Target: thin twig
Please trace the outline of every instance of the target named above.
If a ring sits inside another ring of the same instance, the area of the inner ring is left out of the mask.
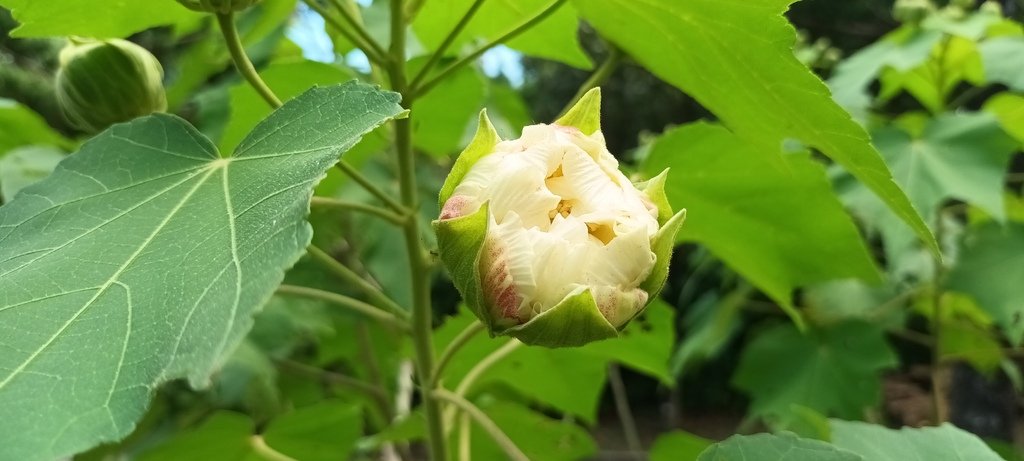
[[[456,352],[477,334],[487,328],[482,322],[474,321],[473,323],[461,331],[448,345],[442,353],[435,366],[432,375],[431,384],[434,386],[438,385],[441,375],[449,362],[455,356]]]
[[[378,216],[392,223],[400,225],[405,221],[405,218],[395,213],[380,208],[376,206],[354,201],[350,201],[318,196],[314,196],[311,200],[311,206],[321,208],[333,208],[344,209],[361,212]]]
[[[556,120],[565,115],[572,107],[576,105],[588,91],[604,83],[614,72],[622,61],[624,56],[621,50],[616,46],[609,44],[609,54],[602,63],[580,87],[575,95],[566,105],[562,110]]]
[[[317,3],[317,0],[303,0],[305,4],[320,15],[325,21],[330,26],[352,43],[363,52],[372,63],[379,65],[385,65],[387,58],[383,55],[378,53],[374,50],[373,46],[364,42],[350,31],[342,24],[322,6]]]
[[[336,305],[344,307],[404,332],[410,331],[408,322],[372,305],[350,297],[324,290],[314,288],[290,285],[282,285],[276,290],[279,294],[299,296],[324,301]]]
[[[611,362],[608,366],[608,380],[612,393],[618,415],[623,427],[623,431],[628,447],[631,452],[641,452],[643,448],[640,439],[639,433],[634,419],[632,414],[625,387],[622,379],[619,365]]]
[[[259,455],[259,457],[268,461],[297,461],[296,459],[279,452],[268,445],[266,443],[264,439],[261,435],[252,435],[250,438],[250,445],[255,453]]]
[[[552,14],[568,0],[558,0],[536,16],[509,32],[486,44],[442,70],[438,75],[416,87],[412,88],[410,93],[414,97],[418,97],[424,94],[447,77],[458,70],[465,65],[473,61],[491,48],[500,45],[526,31]]]
[[[461,396],[443,389],[435,389],[432,393],[436,398],[446,401],[461,410],[476,422],[481,428],[485,430],[504,452],[511,459],[515,461],[529,461],[529,459],[516,445],[501,428],[488,417],[483,411]]]
[[[332,4],[342,17],[352,28],[359,37],[378,55],[387,58],[387,53],[384,49],[372,36],[362,23],[358,20],[354,14],[337,0],[330,0]]]
[[[246,54],[234,22],[233,13],[216,14],[216,17],[230,55],[239,73],[270,106],[275,109],[283,104],[260,77],[253,64]]]
[[[438,61],[443,58],[444,54],[462,31],[468,24],[477,11],[483,4],[487,0],[475,0],[459,21],[445,38],[421,69],[412,80],[410,84],[411,88],[416,88],[430,72]]]
[[[388,297],[375,286],[364,279],[352,270],[339,262],[322,250],[313,245],[307,246],[307,253],[333,273],[343,280],[353,285],[367,296],[371,302],[384,309],[399,318],[406,320],[410,319],[410,314],[404,309]]]
[[[379,199],[389,208],[399,215],[405,215],[410,212],[401,204],[373,183],[350,164],[341,159],[335,166],[352,179],[369,193]]]

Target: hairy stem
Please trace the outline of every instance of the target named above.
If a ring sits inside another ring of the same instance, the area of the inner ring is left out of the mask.
[[[233,13],[216,14],[218,23],[231,57],[238,71],[243,77],[270,106],[276,109],[283,104],[260,77],[251,61],[246,54],[234,22]]]

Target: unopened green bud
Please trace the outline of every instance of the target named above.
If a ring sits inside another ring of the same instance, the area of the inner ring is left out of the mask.
[[[260,2],[262,0],[176,0],[181,4],[190,9],[195,11],[219,14],[225,14],[244,10]]]
[[[102,41],[72,41],[59,54],[60,66],[56,78],[56,96],[63,113],[73,126],[90,133],[102,131],[111,125],[152,113],[166,110],[166,95],[162,84],[163,70],[157,59],[146,49],[125,40],[115,39]]]

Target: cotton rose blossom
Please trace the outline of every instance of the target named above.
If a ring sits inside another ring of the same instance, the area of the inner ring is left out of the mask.
[[[664,284],[674,239],[686,212],[673,215],[663,190],[666,172],[645,183],[635,185],[619,170],[617,160],[607,149],[599,127],[600,91],[593,90],[555,124],[526,126],[520,139],[501,141],[485,114],[481,114],[480,127],[473,141],[459,157],[440,194],[441,215],[435,224],[442,259],[469,307],[496,334],[511,335],[526,343],[552,347],[575,346],[614,336],[652,300]]]

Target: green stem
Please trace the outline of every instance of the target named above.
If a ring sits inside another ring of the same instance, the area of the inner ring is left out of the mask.
[[[430,72],[438,61],[443,58],[444,54],[457,37],[459,35],[486,0],[475,0],[459,21],[445,38],[421,69],[413,79],[410,86],[415,89]]]
[[[608,364],[608,380],[612,393],[618,416],[623,427],[623,431],[629,450],[633,453],[641,453],[643,449],[636,424],[632,414],[625,387],[621,376],[619,364],[615,363]]]
[[[455,390],[455,394],[462,396],[466,396],[473,384],[478,380],[481,375],[494,365],[505,358],[523,344],[519,340],[512,339],[499,348],[492,352],[478,363],[464,376]],[[453,411],[445,412],[444,419],[447,422],[452,422],[455,415]]]
[[[266,443],[262,436],[258,435],[252,435],[250,438],[250,445],[255,453],[260,457],[268,461],[297,461],[297,460],[277,451],[268,445]]]
[[[936,425],[941,424],[948,421],[949,411],[947,403],[945,399],[947,390],[944,384],[942,352],[943,322],[943,308],[942,297],[943,293],[942,286],[948,269],[940,258],[934,260],[935,265],[934,284],[931,300],[933,309],[932,328],[932,338],[934,346],[932,352],[932,386]],[[935,226],[935,236],[940,246],[945,233],[944,216],[943,209],[937,215]]]
[[[518,461],[529,461],[529,459],[502,430],[483,411],[461,396],[451,392],[441,389],[437,389],[433,391],[432,395],[453,405],[461,410],[471,418],[483,429],[487,432],[511,460]]]
[[[342,200],[326,197],[314,196],[311,200],[311,206],[322,208],[335,208],[361,212],[378,216],[396,225],[400,225],[404,222],[405,218],[399,215],[372,205],[359,202]]]
[[[469,63],[472,62],[488,50],[509,40],[528,30],[538,23],[542,21],[552,14],[568,0],[558,0],[537,15],[511,31],[486,44],[442,70],[439,74],[426,82],[412,89],[411,93],[417,97],[421,96],[427,92],[450,75]]]
[[[361,22],[357,18],[353,12],[347,8],[338,0],[331,0],[332,4],[346,22],[364,42],[372,49],[374,53],[382,57],[386,60],[388,59],[388,54],[383,48],[371,35]]]
[[[432,374],[431,385],[436,387],[439,383],[442,374],[447,365],[457,352],[477,334],[484,330],[486,327],[482,322],[476,321],[461,331],[457,337],[452,340],[442,353],[436,365]]]
[[[324,301],[333,304],[350,309],[372,319],[376,320],[384,324],[389,325],[401,331],[409,331],[409,324],[405,321],[372,305],[347,296],[327,291],[314,288],[290,285],[282,285],[278,288],[277,293],[281,294],[297,296]]]
[[[317,3],[317,0],[303,0],[305,4],[320,15],[324,19],[326,23],[364,52],[370,62],[375,64],[384,65],[386,58],[383,52],[379,53],[375,51],[375,46],[364,42],[350,31],[342,24],[325,8]],[[380,48],[377,44],[376,48]]]
[[[217,19],[231,57],[237,69],[242,76],[271,107],[276,109],[283,104],[261,78],[250,60],[246,54],[234,22],[233,13],[216,14]]]
[[[307,253],[329,270],[343,280],[353,285],[361,291],[369,298],[371,302],[384,309],[399,318],[405,320],[409,319],[409,313],[396,303],[385,295],[375,286],[344,265],[339,262],[322,250],[312,245],[307,247]]]
[[[419,217],[415,211],[418,207],[415,155],[412,145],[412,128],[411,117],[395,120],[395,148],[398,160],[401,198],[403,207],[411,212],[403,227],[403,231],[407,254],[410,265],[410,280],[412,291],[412,330],[416,368],[427,426],[429,449],[432,461],[448,461],[446,442],[440,406],[432,392],[431,377],[434,367],[432,311],[430,287],[430,261],[421,239]],[[391,21],[390,78],[393,89],[401,94],[404,108],[411,109],[411,100],[406,72],[406,22],[403,12],[403,0],[390,0]]]
[[[368,192],[383,202],[389,208],[399,215],[404,215],[409,214],[409,210],[373,183],[350,164],[341,159],[336,165],[337,168],[347,175]]]
[[[619,48],[609,44],[609,53],[605,60],[601,64],[580,87],[574,96],[562,110],[556,120],[565,115],[571,108],[577,104],[588,91],[604,83],[614,72],[622,61],[624,55]]]

